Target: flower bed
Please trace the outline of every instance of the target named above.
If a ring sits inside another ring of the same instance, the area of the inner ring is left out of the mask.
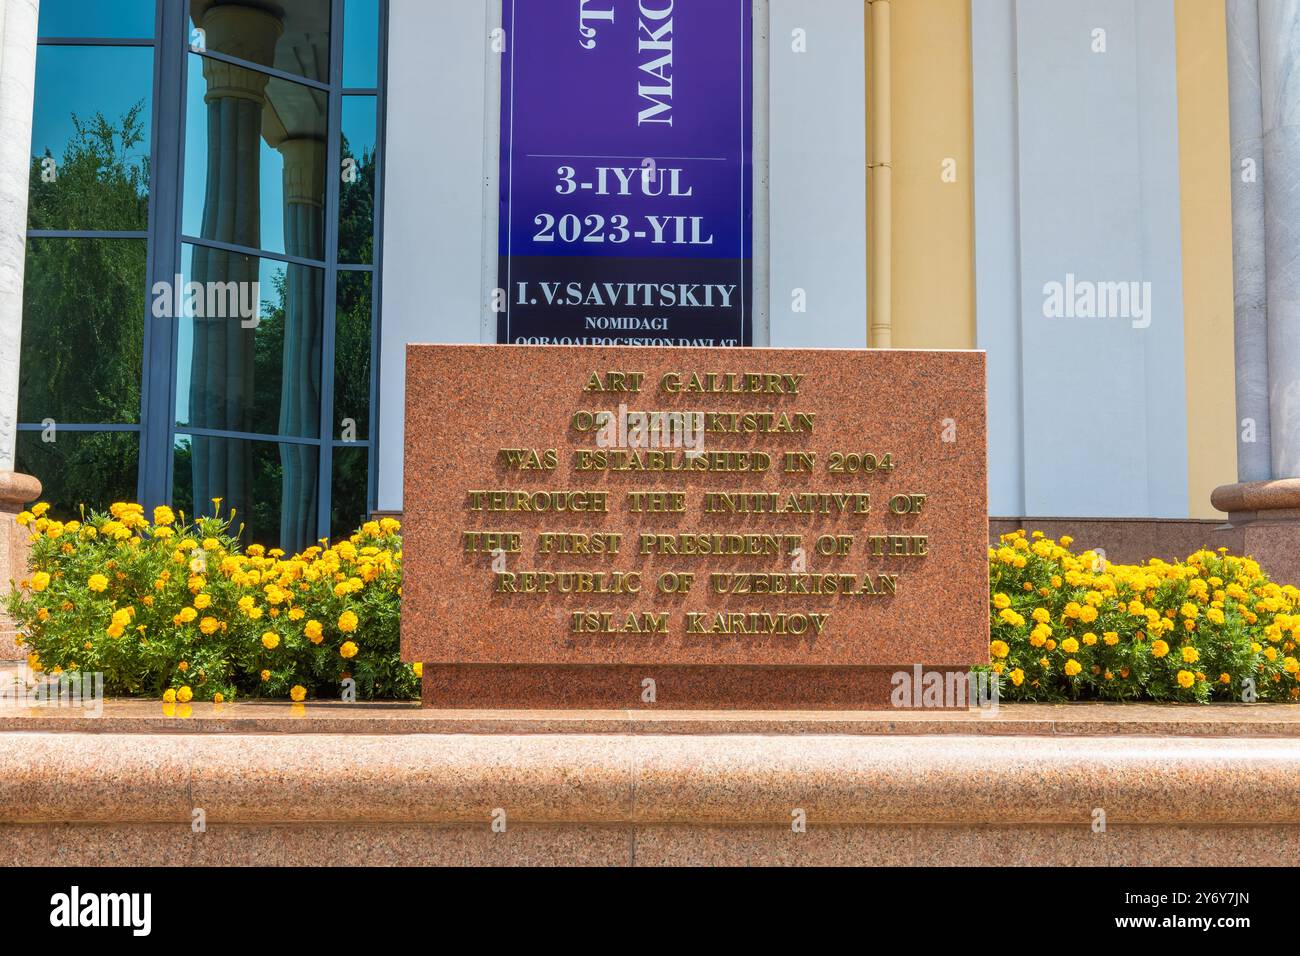
[[[107,695],[162,696],[166,702],[220,701],[252,696],[338,697],[349,690],[357,699],[418,697],[420,667],[399,661],[399,612],[402,574],[400,524],[392,519],[368,523],[347,540],[292,556],[255,546],[241,549],[228,520],[213,516],[189,522],[161,506],[149,522],[139,504],[114,504],[108,514],[93,513],[66,523],[50,519],[43,503],[17,517],[33,533],[29,575],[9,597],[8,611],[24,628],[33,671],[103,673]]]
[[[1002,696],[1014,700],[1057,700],[1066,699],[1208,701],[1212,699],[1292,701],[1300,698],[1300,666],[1295,655],[1300,632],[1300,589],[1270,582],[1254,560],[1201,550],[1176,565],[1157,560],[1135,566],[1109,564],[1096,552],[1071,553],[1069,537],[1056,541],[1022,531],[1003,536],[999,547],[989,549],[991,601],[991,669],[1002,675]]]
[[[408,699],[418,696],[420,667],[399,660],[399,621],[402,574],[400,523],[391,519],[368,522],[349,539],[294,555],[253,546],[241,549],[228,520],[213,516],[192,521],[159,507],[149,522],[139,504],[114,504],[107,514],[93,513],[66,524],[49,518],[47,505],[37,505],[17,519],[31,530],[30,573],[9,596],[8,611],[24,627],[33,671],[103,673],[106,694],[161,697],[168,702],[232,700],[241,697],[337,698],[350,689],[358,699]],[[1071,541],[1015,532],[990,549],[991,664],[985,668],[1000,675],[1002,697],[1013,700],[1300,700],[1296,643],[1300,638],[1300,589],[1271,583],[1253,560],[1203,550],[1174,565],[1157,560],[1138,566],[1111,565],[1094,552],[1071,553]]]

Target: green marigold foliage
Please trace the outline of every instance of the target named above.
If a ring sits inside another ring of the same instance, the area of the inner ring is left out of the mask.
[[[208,516],[189,523],[166,508],[156,508],[151,523],[137,504],[114,504],[108,513],[83,514],[83,520],[63,523],[49,519],[44,504],[18,516],[31,532],[32,550],[28,577],[15,586],[6,607],[24,629],[30,667],[49,672],[103,672],[105,694],[162,697],[166,700],[232,700],[243,697],[339,698],[348,679],[355,681],[356,699],[418,697],[419,669],[399,660],[399,612],[402,575],[400,525],[392,519],[367,523],[347,541],[315,547],[292,557],[254,545],[242,550],[226,519]]]
[[[43,504],[18,517],[32,531],[30,574],[10,594],[6,609],[25,629],[31,667],[40,671],[103,672],[108,695],[161,696],[167,701],[232,700],[241,697],[338,698],[346,680],[354,680],[357,699],[406,699],[418,696],[420,667],[399,660],[399,620],[402,574],[400,523],[391,519],[367,523],[347,540],[291,556],[253,546],[241,549],[227,519],[208,517],[189,522],[160,507],[149,522],[139,505],[119,504],[65,524],[49,518]],[[1274,584],[1251,559],[1200,550],[1178,564],[1111,565],[1095,552],[1071,553],[1071,541],[1015,532],[989,550],[991,639],[988,669],[999,675],[1005,700],[1295,701],[1300,698],[1300,589]]]
[[[1155,559],[1143,565],[1113,565],[1093,551],[1073,555],[1068,536],[1058,541],[1022,531],[1003,536],[999,547],[989,548],[991,601],[991,669],[1002,676],[1002,696],[1007,699],[1049,701],[1069,699],[1185,701],[1293,701],[1300,697],[1300,665],[1295,656],[1300,636],[1300,589],[1271,583],[1255,561],[1203,550],[1174,565]]]

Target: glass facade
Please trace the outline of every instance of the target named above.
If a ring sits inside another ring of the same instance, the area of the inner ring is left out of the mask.
[[[378,237],[386,2],[369,0],[44,0],[41,11],[30,189],[18,467],[40,477],[57,514],[128,498],[210,513],[214,497],[235,509],[248,541],[296,549],[355,527],[374,506],[375,361],[378,330]]]

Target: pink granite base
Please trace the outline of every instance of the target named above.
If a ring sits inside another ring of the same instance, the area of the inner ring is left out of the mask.
[[[16,517],[27,504],[37,499],[41,493],[41,484],[36,478],[16,472],[0,472],[0,660],[17,660],[26,656],[16,643],[17,626],[2,610],[3,599],[9,594],[11,582],[18,582],[26,576],[29,549],[29,531],[16,523]]]
[[[1227,547],[1232,553],[1246,555],[1256,560],[1273,581],[1284,584],[1300,585],[1300,479],[1281,479],[1268,481],[1239,483],[1222,486],[1214,490],[1210,499],[1215,507],[1228,513],[1227,522],[1214,531],[1212,547]]]
[[[900,668],[832,667],[619,666],[425,665],[421,699],[426,708],[451,709],[696,710],[855,710],[891,708],[891,677]],[[654,702],[645,700],[645,680],[654,680]],[[966,669],[925,668],[945,675],[965,673]]]
[[[196,834],[189,824],[0,825],[0,866],[286,866],[900,866],[1290,866],[1300,853],[1300,832],[1296,828],[1116,825],[1099,834],[1087,826],[811,825],[801,834],[786,826],[658,825],[514,825],[499,833],[484,825],[348,825],[324,823],[297,825],[218,825]]]
[[[430,865],[937,865],[1290,866],[1300,853],[1300,755],[1294,711],[1282,705],[1010,705],[990,718],[921,713],[844,719],[820,714],[679,715],[685,726],[668,729],[675,715],[543,713],[529,721],[506,712],[469,718],[447,713],[456,726],[434,733],[429,712],[408,706],[395,715],[340,716],[363,707],[335,705],[314,725],[293,708],[259,704],[187,720],[133,713],[62,717],[64,730],[35,712],[13,713],[0,728],[0,866],[64,865],[273,866]],[[227,722],[216,732],[195,732],[215,719]]]

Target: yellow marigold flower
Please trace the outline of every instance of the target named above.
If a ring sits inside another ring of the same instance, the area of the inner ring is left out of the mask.
[[[47,572],[41,571],[32,575],[31,582],[31,589],[36,592],[42,592],[47,588],[52,578]]]
[[[1194,647],[1185,645],[1181,649],[1182,658],[1184,663],[1196,663],[1199,659],[1199,653]]]
[[[1169,645],[1164,640],[1159,639],[1152,641],[1151,652],[1153,657],[1162,658],[1168,654],[1169,650]]]
[[[1186,689],[1191,688],[1196,680],[1195,674],[1186,670],[1180,670],[1177,675],[1177,680],[1180,686]]]
[[[1224,672],[1219,675],[1219,682],[1226,685],[1231,683],[1231,676],[1226,672]]]
[[[133,609],[128,608],[116,610],[112,616],[112,623],[116,624],[122,627],[129,625],[132,619],[132,615]]]
[[[105,575],[96,573],[91,575],[87,581],[87,587],[93,592],[102,592],[106,590],[109,582]]]
[[[1095,633],[1088,632],[1083,635],[1082,639],[1083,645],[1092,646],[1096,644],[1098,639]]]
[[[344,633],[351,633],[356,631],[359,621],[357,616],[354,612],[347,610],[342,613],[339,618],[337,623],[338,629]]]
[[[31,512],[35,517],[40,518],[48,512],[50,505],[45,502],[39,502],[30,509]]]
[[[178,612],[177,617],[184,623],[189,623],[193,621],[199,616],[194,607],[186,606]]]
[[[323,626],[318,620],[309,620],[304,627],[304,633],[313,644],[320,644],[323,638]]]
[[[412,669],[415,676],[422,678],[423,672],[423,666],[422,662],[416,662],[412,664]]]
[[[991,655],[996,658],[1005,658],[1009,653],[1009,647],[1006,642],[999,640],[994,640],[990,646]]]
[[[155,525],[166,526],[175,523],[175,516],[171,509],[164,505],[156,506],[153,513],[153,521]]]
[[[1091,623],[1097,619],[1098,615],[1097,609],[1091,605],[1085,605],[1080,608],[1079,615],[1079,620],[1085,623]]]
[[[211,616],[204,616],[198,625],[201,632],[206,635],[210,635],[216,632],[219,628],[219,623],[217,619]]]
[[[390,517],[385,517],[380,520],[380,526],[382,531],[386,534],[392,534],[400,530],[401,524],[399,521]]]
[[[26,526],[30,524],[35,520],[35,516],[30,511],[23,511],[16,516],[16,523],[20,526]]]
[[[177,698],[177,694],[175,690],[169,687],[162,695],[162,699],[165,704],[174,704]]]
[[[1066,637],[1060,644],[1061,649],[1067,653],[1073,653],[1077,652],[1079,645],[1078,641],[1073,637]]]
[[[1034,609],[1031,616],[1034,621],[1043,624],[1050,623],[1050,612],[1044,608],[1039,607]]]
[[[302,702],[305,698],[307,693],[305,688],[300,685],[296,685],[290,689],[290,697],[293,702],[298,703]]]
[[[1075,659],[1068,659],[1064,666],[1064,671],[1067,676],[1074,676],[1080,673],[1083,667]]]
[[[192,689],[188,686],[183,686],[176,691],[176,701],[183,704],[192,700],[193,696]]]
[[[210,594],[205,592],[194,595],[193,606],[200,610],[208,608],[211,604],[212,598]]]
[[[1018,687],[1021,686],[1024,680],[1024,671],[1020,668],[1015,668],[1008,674],[1013,685]]]
[[[1111,631],[1103,633],[1103,640],[1106,645],[1111,646],[1115,646],[1119,640],[1119,636],[1117,632]]]
[[[305,616],[305,612],[301,608],[295,607],[289,610],[288,615],[289,619],[295,621],[300,620]]]
[[[1284,660],[1283,664],[1285,672],[1292,674],[1297,674],[1300,670],[1300,662],[1298,662],[1296,658],[1288,656]]]
[[[340,647],[340,653],[343,658],[348,659],[355,657],[359,650],[358,645],[351,641],[347,641]]]
[[[269,681],[271,676],[271,672],[267,669],[263,669],[260,673],[260,677],[263,682]]]
[[[262,634],[261,642],[266,649],[272,650],[279,646],[280,642],[280,637],[275,631],[269,631]]]
[[[106,629],[106,633],[113,638],[120,638],[124,633],[125,627],[119,624],[113,623]]]
[[[215,704],[222,704],[224,701],[224,696],[221,692],[214,693],[213,702]]]
[[[1206,613],[1207,618],[1213,623],[1217,625],[1220,625],[1224,623],[1226,619],[1224,612],[1217,608],[1210,608]]]
[[[1011,604],[1011,600],[1008,595],[1002,593],[998,593],[993,596],[993,604],[996,609],[1000,610],[1009,608]]]

